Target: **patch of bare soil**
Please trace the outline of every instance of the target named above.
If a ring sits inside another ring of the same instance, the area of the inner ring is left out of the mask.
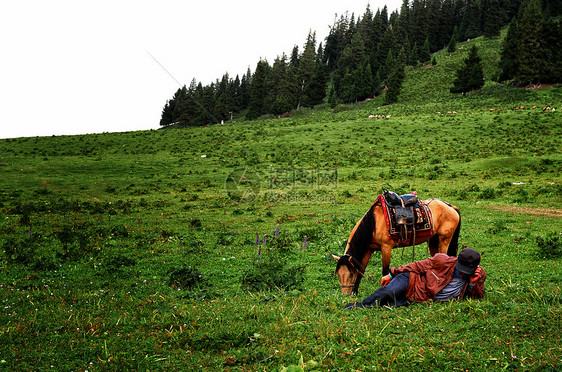
[[[523,207],[505,206],[490,206],[489,209],[495,210],[512,213],[525,214],[537,216],[557,218],[562,218],[562,209],[548,208]]]

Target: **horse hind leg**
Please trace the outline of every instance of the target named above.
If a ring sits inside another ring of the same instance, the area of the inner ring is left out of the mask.
[[[428,244],[431,256],[433,256],[437,253],[442,253],[447,254],[450,256],[456,256],[456,248],[451,250],[450,245],[454,244],[455,248],[458,243],[457,239],[452,239],[456,236],[444,235],[440,235],[436,234],[428,240]]]
[[[431,257],[432,256],[439,252],[439,236],[438,234],[434,234],[428,241],[428,246]]]

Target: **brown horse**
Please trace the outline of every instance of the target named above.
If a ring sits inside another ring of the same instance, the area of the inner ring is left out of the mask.
[[[338,275],[343,294],[357,294],[359,286],[367,265],[374,251],[382,251],[382,271],[383,275],[389,274],[389,269],[392,249],[401,246],[413,245],[411,241],[402,243],[392,239],[387,228],[382,202],[379,197],[361,220],[356,224],[349,237],[344,255],[340,257],[333,255],[337,262],[336,272]],[[420,238],[416,237],[413,243],[417,245],[427,241],[430,253],[433,257],[436,253],[446,253],[450,256],[456,256],[457,252],[459,234],[461,225],[460,212],[457,207],[438,199],[431,199],[422,201],[430,208],[433,228],[430,235]]]

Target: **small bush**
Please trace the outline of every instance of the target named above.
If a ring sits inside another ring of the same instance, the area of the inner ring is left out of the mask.
[[[193,219],[189,221],[190,226],[194,228],[200,228],[202,225],[202,223],[200,219]]]
[[[496,220],[491,223],[491,225],[487,231],[489,233],[495,235],[503,232],[509,230],[506,226],[506,221],[502,220]]]
[[[515,192],[515,197],[513,198],[513,202],[516,203],[524,203],[529,201],[529,193],[526,189],[522,188],[518,188]]]
[[[104,267],[108,273],[115,273],[120,271],[124,267],[128,267],[136,265],[136,261],[125,256],[121,255],[115,255],[117,256],[110,257],[104,260]]]
[[[190,267],[178,269],[171,272],[170,277],[168,281],[168,285],[175,288],[184,289],[192,289],[200,286],[207,282],[206,281],[203,275],[198,271],[200,270]]]
[[[268,291],[276,289],[287,290],[296,289],[301,290],[305,279],[305,266],[302,265],[290,264],[281,259],[272,258],[266,257],[252,264],[242,275],[242,286],[246,289],[260,291]]]
[[[562,257],[562,233],[551,233],[544,237],[537,237],[537,257],[544,259],[554,259]]]
[[[502,189],[503,188],[507,188],[512,186],[512,183],[508,181],[505,181],[501,182],[498,186],[498,188]]]
[[[287,253],[294,252],[294,250],[298,245],[298,240],[296,240],[296,235],[283,232],[277,236],[268,237],[267,246],[267,254],[275,255],[281,253]]]
[[[496,193],[494,189],[490,187],[486,188],[484,188],[481,192],[478,197],[481,199],[493,199],[496,197]]]

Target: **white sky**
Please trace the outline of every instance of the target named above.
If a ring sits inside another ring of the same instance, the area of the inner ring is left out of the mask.
[[[289,56],[294,45],[298,45],[301,52],[309,30],[316,31],[318,42],[323,42],[335,17],[347,12],[362,16],[369,2],[373,12],[387,4],[390,13],[401,6],[402,0],[285,0],[281,1],[231,0],[182,1],[176,0],[145,1],[113,0],[79,1],[45,0],[9,0],[0,2],[0,138],[127,131],[158,128],[162,107],[180,86],[149,55],[153,56],[182,84],[188,85],[193,78],[207,86],[226,72],[233,78],[246,72],[249,66],[253,72],[260,58],[266,58],[270,63],[284,52]]]

